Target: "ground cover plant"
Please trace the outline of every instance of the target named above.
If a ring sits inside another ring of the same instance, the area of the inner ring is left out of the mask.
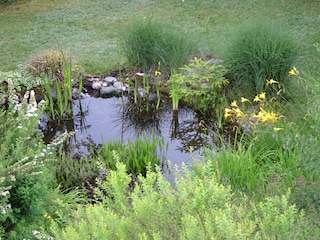
[[[238,141],[223,148],[212,146],[206,150],[205,163],[195,160],[193,168],[176,177],[176,185],[172,185],[158,173],[150,172],[146,177],[140,176],[134,188],[124,166],[119,164],[117,170],[104,169],[104,179],[97,180],[96,205],[79,204],[79,200],[61,193],[51,174],[56,171],[54,161],[49,165],[33,165],[34,155],[46,160],[61,158],[41,151],[46,148],[36,130],[37,120],[35,116],[32,122],[18,119],[34,114],[32,108],[20,113],[13,113],[3,107],[1,130],[1,152],[0,181],[0,216],[2,236],[11,239],[35,238],[76,239],[86,239],[104,234],[113,238],[151,239],[180,238],[205,239],[214,236],[219,239],[317,239],[320,234],[319,157],[319,139],[320,99],[319,70],[320,64],[318,20],[320,6],[318,1],[296,0],[288,1],[232,1],[183,1],[173,0],[151,1],[115,1],[111,0],[81,1],[72,0],[64,1],[31,0],[4,4],[0,1],[0,84],[0,90],[5,98],[11,99],[7,84],[12,80],[12,84],[19,92],[29,90],[29,98],[33,86],[43,85],[43,79],[34,78],[23,71],[36,53],[49,49],[70,53],[71,59],[81,66],[83,73],[102,74],[116,68],[130,67],[120,42],[123,26],[129,26],[134,16],[140,19],[150,16],[158,22],[170,23],[173,29],[180,29],[189,38],[196,39],[199,57],[216,56],[223,61],[222,65],[227,68],[233,65],[227,61],[229,43],[243,22],[248,19],[276,19],[286,24],[286,29],[299,39],[299,57],[293,61],[291,47],[279,48],[274,44],[287,38],[266,37],[256,43],[271,47],[266,51],[257,51],[259,60],[252,74],[244,69],[238,72],[230,80],[224,108],[229,110],[220,113],[221,125],[230,126],[229,132],[235,131]],[[264,60],[274,60],[270,52],[286,49],[281,57],[289,56],[285,63],[270,61],[271,76],[263,67]],[[166,62],[154,59],[152,75],[158,67]],[[281,89],[291,92],[290,98],[281,99]],[[243,81],[251,79],[249,84],[255,89],[247,89]],[[237,74],[247,74],[248,78],[237,79]],[[112,152],[114,159],[124,153]],[[240,81],[240,88],[234,84],[235,78]],[[46,174],[32,174],[41,171]],[[14,163],[21,163],[20,168]],[[86,228],[91,223],[92,229]],[[25,167],[26,171],[19,171]]]

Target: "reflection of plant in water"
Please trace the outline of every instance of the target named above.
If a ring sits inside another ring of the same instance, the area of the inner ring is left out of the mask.
[[[143,132],[149,135],[153,132],[157,135],[161,135],[161,128],[160,124],[164,118],[163,117],[167,110],[166,107],[159,108],[157,109],[157,102],[148,102],[149,108],[147,109],[144,107],[146,103],[141,105],[139,104],[135,104],[132,99],[128,98],[126,102],[123,105],[121,111],[118,116],[120,118],[117,120],[123,127],[122,133],[127,132],[125,133],[132,132],[136,137]],[[147,101],[149,100],[144,100]]]
[[[178,111],[173,111],[172,119],[170,129],[171,135],[171,139],[178,139],[181,143],[182,146],[177,149],[183,152],[189,152],[191,146],[195,151],[200,150],[203,145],[206,144],[207,139],[212,142],[215,142],[213,130],[209,131],[207,130],[212,129],[214,124],[209,119],[203,120],[203,116],[199,115],[194,115],[190,116],[190,109],[186,108],[182,108]],[[187,114],[187,119],[179,122],[179,114]]]

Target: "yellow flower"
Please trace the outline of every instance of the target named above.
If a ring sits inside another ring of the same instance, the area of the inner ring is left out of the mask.
[[[258,96],[260,100],[265,100],[266,98],[266,94],[267,93],[263,92],[258,95]]]
[[[237,108],[238,106],[237,105],[237,101],[235,100],[229,105],[232,107]]]
[[[155,76],[160,76],[161,74],[161,72],[159,71],[155,71],[155,75],[154,73]]]
[[[294,76],[298,76],[299,75],[299,71],[296,69],[297,68],[293,66],[293,70],[292,68],[289,72],[289,75]]]
[[[277,132],[281,130],[283,130],[283,128],[274,127],[273,129],[276,133]]]
[[[240,118],[244,118],[245,116],[245,114],[238,108],[237,108],[233,111],[236,113],[236,117]]]
[[[242,103],[247,102],[251,102],[249,100],[243,97],[241,97],[241,101]]]
[[[233,116],[233,110],[228,108],[225,108],[225,112],[224,117],[225,119],[229,119],[228,118]]]
[[[199,125],[200,126],[204,125],[205,123],[205,121],[204,120],[200,120]]]
[[[259,95],[256,95],[253,100],[254,102],[258,102],[261,101],[259,97]]]
[[[272,79],[268,80],[266,80],[266,85],[268,85],[266,86],[271,85],[275,83],[279,83],[278,82]]]

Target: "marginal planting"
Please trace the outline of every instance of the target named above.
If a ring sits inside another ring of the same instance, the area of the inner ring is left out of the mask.
[[[242,87],[242,88],[249,96],[266,90],[265,79],[272,79],[282,84],[285,89],[291,83],[288,77],[288,73],[297,60],[298,54],[298,46],[290,29],[279,23],[268,19],[255,19],[239,26],[239,30],[235,32],[228,49],[225,63],[228,69],[227,75],[232,81],[232,83]]]
[[[130,65],[134,67],[139,67],[147,71],[151,69],[157,69],[158,62],[161,62],[161,70],[167,73],[169,73],[171,69],[176,69],[182,66],[186,63],[192,52],[195,47],[190,42],[189,38],[183,33],[177,32],[172,25],[166,24],[150,17],[134,19],[132,23],[125,29],[120,37],[124,55],[125,55]]]
[[[172,74],[168,82],[170,87],[170,95],[172,99],[173,109],[177,109],[180,98],[195,109],[205,114],[211,111],[219,105],[220,103],[225,102],[225,97],[223,93],[223,89],[229,82],[224,76],[225,70],[223,66],[215,64],[209,61],[204,61],[195,57],[189,64],[180,68],[180,73]]]

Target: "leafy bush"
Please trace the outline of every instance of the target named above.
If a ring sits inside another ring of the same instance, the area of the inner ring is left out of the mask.
[[[177,174],[175,187],[165,179],[158,168],[158,172],[148,172],[146,177],[139,176],[139,180],[133,191],[128,191],[128,185],[132,179],[127,173],[125,165],[117,162],[117,170],[109,172],[105,182],[98,181],[99,189],[96,194],[102,198],[102,202],[78,210],[74,215],[75,219],[67,223],[65,229],[53,228],[57,239],[184,239],[307,239],[308,229],[304,225],[304,216],[298,212],[296,208],[288,203],[288,196],[275,197],[266,199],[259,203],[250,202],[244,195],[241,199],[233,195],[230,188],[218,184],[215,176],[210,173],[210,164],[201,165],[201,174],[197,176],[186,168]],[[108,196],[104,196],[107,191]]]
[[[47,163],[55,160],[55,147],[61,143],[63,136],[62,136],[46,146],[43,142],[41,133],[37,128],[39,121],[39,117],[43,110],[43,102],[37,103],[35,99],[35,95],[33,91],[25,92],[22,102],[18,101],[12,81],[8,80],[9,93],[8,106],[7,110],[0,109],[0,153],[0,238],[5,236],[5,239],[20,239],[31,238],[33,230],[47,227],[53,218],[58,218],[58,216],[53,216],[49,219],[43,215],[45,214],[59,212],[64,212],[66,206],[62,196],[57,187],[52,174],[54,172],[49,169]],[[60,202],[55,201],[60,197]]]
[[[189,104],[194,108],[204,113],[215,108],[217,104],[218,104],[224,101],[223,87],[229,83],[227,79],[223,77],[225,70],[223,66],[214,64],[209,61],[204,61],[195,57],[189,64],[181,68],[182,73],[175,74],[171,75],[170,79],[167,83],[171,84],[170,94],[174,103],[175,98],[180,99]]]
[[[173,68],[181,67],[189,58],[194,47],[190,42],[190,40],[182,33],[176,31],[172,26],[163,24],[151,18],[145,18],[143,19],[136,19],[121,35],[121,43],[125,55],[130,64],[135,67],[141,67],[143,70],[156,69],[160,61],[161,63],[161,71],[168,72]]]
[[[227,76],[233,80],[235,84],[243,86],[246,92],[251,95],[265,91],[265,81],[268,79],[273,79],[280,83],[285,87],[290,83],[288,80],[288,74],[298,55],[298,50],[297,45],[290,30],[283,26],[279,23],[268,19],[254,19],[240,26],[240,30],[235,32],[232,40],[230,46],[227,51],[226,61],[226,65],[228,68]]]

